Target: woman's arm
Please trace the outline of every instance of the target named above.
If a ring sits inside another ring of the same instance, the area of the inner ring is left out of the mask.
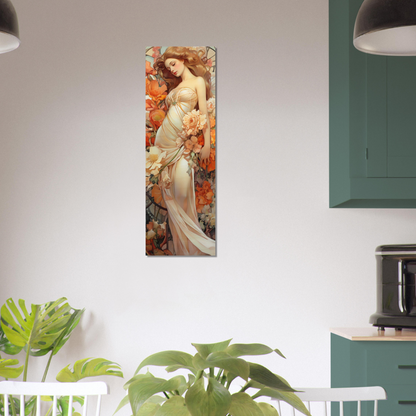
[[[210,134],[210,120],[208,114],[207,108],[206,93],[206,87],[204,79],[201,77],[196,78],[196,89],[198,100],[198,104],[200,113],[206,115],[207,123],[203,131],[204,137],[204,145],[200,153],[200,159],[207,163],[210,155],[210,143],[211,139]]]

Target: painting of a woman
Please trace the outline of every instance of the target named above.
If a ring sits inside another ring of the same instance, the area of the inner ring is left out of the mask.
[[[146,244],[147,254],[171,254],[183,256],[215,256],[216,245],[212,231],[215,226],[215,200],[213,204],[213,187],[215,190],[215,178],[212,167],[213,151],[212,128],[211,123],[215,123],[215,115],[212,110],[214,99],[211,88],[212,75],[203,48],[177,47],[168,47],[165,51],[154,59],[153,68],[158,85],[160,96],[166,95],[157,105],[146,103],[155,107],[149,114],[150,127],[153,131],[153,144],[151,133],[146,165],[148,177],[146,185],[152,189],[151,200],[161,208],[148,213],[147,226]],[[165,210],[167,222],[161,223],[160,215]],[[155,241],[159,243],[155,253],[154,247]],[[152,93],[149,81],[147,91]],[[211,170],[209,176],[207,167],[211,165]],[[206,222],[207,214],[210,221]]]

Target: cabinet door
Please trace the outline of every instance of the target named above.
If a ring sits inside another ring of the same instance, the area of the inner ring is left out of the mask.
[[[367,55],[367,62],[367,177],[416,178],[416,57],[386,57]]]
[[[416,57],[385,57],[366,54],[355,49],[352,43],[354,21],[363,0],[329,0],[329,123],[330,207],[353,208],[416,208]]]

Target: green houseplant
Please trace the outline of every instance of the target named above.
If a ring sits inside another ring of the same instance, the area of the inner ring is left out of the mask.
[[[283,400],[307,416],[311,415],[287,381],[261,365],[244,360],[241,356],[252,356],[276,353],[284,358],[279,350],[270,348],[262,344],[230,344],[231,340],[212,344],[192,344],[198,352],[194,355],[179,351],[164,351],[149,356],[140,363],[133,377],[125,384],[128,394],[121,402],[116,412],[129,402],[134,416],[277,416],[278,412],[271,404],[255,401],[262,396]],[[155,377],[149,372],[140,375],[140,370],[148,366],[163,366],[168,373],[184,369],[188,374],[188,378],[179,375],[167,380]],[[233,382],[238,379],[245,384],[234,394],[230,389]]]
[[[79,322],[84,310],[72,308],[65,298],[39,305],[32,304],[28,310],[25,300],[20,299],[17,304],[10,297],[0,309],[0,353],[12,356],[24,352],[24,364],[20,365],[19,360],[15,358],[3,358],[0,354],[0,380],[18,379],[22,375],[22,381],[28,381],[28,374],[30,358],[49,355],[41,380],[45,381],[49,370],[52,358],[59,352],[69,339]],[[108,375],[124,377],[118,364],[102,358],[86,358],[75,362],[72,370],[69,365],[61,370],[55,378],[61,382],[75,382],[87,377]],[[59,415],[64,416],[68,414],[68,399],[63,397],[58,400]],[[10,413],[14,416],[18,415],[20,407],[18,398],[14,398],[10,407]],[[25,414],[27,415],[34,411],[36,399],[31,397],[25,405]],[[0,399],[0,415],[4,415],[4,405]],[[83,402],[81,397],[74,400],[82,406]],[[78,413],[73,413],[74,416],[79,415]]]

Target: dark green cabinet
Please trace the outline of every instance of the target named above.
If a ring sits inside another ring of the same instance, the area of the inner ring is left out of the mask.
[[[363,0],[329,0],[329,72],[330,112],[329,116],[330,152],[330,207],[351,208],[416,208],[416,57],[390,57],[371,55],[357,51],[352,44],[352,34],[356,14]]]
[[[387,393],[387,400],[379,402],[379,416],[390,416],[394,415],[405,416],[416,416],[416,341],[352,341],[335,334],[331,334],[331,387],[383,386]],[[368,404],[362,416],[373,416],[372,405]],[[349,409],[344,416],[355,415],[353,410]],[[338,409],[333,409],[333,415],[338,416]]]

